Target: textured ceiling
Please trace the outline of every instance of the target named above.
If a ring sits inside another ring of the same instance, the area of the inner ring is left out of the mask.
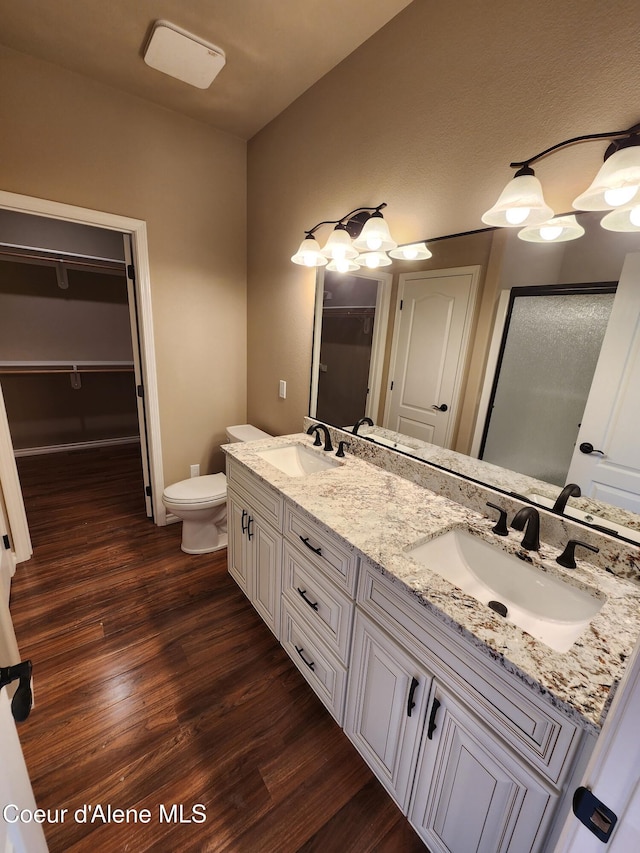
[[[202,121],[247,140],[409,4],[411,0],[213,0],[51,0],[0,0],[0,43],[15,50],[37,57]],[[165,19],[226,51],[226,65],[208,90],[198,90],[145,65],[143,51],[155,20]]]

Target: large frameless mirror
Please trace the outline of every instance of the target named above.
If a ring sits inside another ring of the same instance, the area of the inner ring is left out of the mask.
[[[529,498],[536,492],[557,493],[566,482],[582,482],[584,512],[574,517],[590,522],[585,497],[593,498],[595,511],[607,506],[606,517],[619,535],[640,542],[640,453],[633,426],[640,412],[639,391],[633,399],[602,401],[601,406],[615,409],[615,442],[627,441],[630,472],[623,483],[587,483],[579,466],[603,458],[595,445],[591,459],[582,460],[578,445],[586,444],[581,426],[586,412],[597,410],[602,380],[593,377],[608,333],[608,357],[618,328],[634,308],[633,288],[617,289],[626,260],[640,250],[640,235],[609,232],[600,227],[601,213],[586,213],[576,216],[586,232],[580,239],[562,243],[528,243],[510,229],[489,229],[427,241],[434,255],[418,266],[397,260],[382,273],[366,271],[373,278],[360,289],[357,276],[318,272],[310,415],[347,430],[366,414],[375,424],[362,427],[358,433],[386,445],[398,443],[402,451],[500,489],[513,491],[512,471],[532,479]],[[340,403],[333,408],[324,388]],[[624,378],[625,383],[640,381],[640,375]],[[636,275],[633,267],[626,266],[627,277]]]

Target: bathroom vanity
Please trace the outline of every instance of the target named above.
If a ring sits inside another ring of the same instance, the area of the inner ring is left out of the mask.
[[[433,853],[549,851],[552,846],[640,629],[640,586],[580,560],[575,570],[563,569],[554,562],[560,550],[543,542],[539,552],[522,552],[522,533],[494,534],[495,512],[483,514],[349,454],[342,458],[312,446],[312,438],[305,434],[227,446],[229,571],[301,672]],[[459,588],[428,565],[432,557],[421,558],[419,547],[453,531],[461,531],[506,556],[539,572],[541,581],[558,583],[572,601],[587,597],[592,610],[577,613],[576,640],[547,640],[565,651],[552,648]]]

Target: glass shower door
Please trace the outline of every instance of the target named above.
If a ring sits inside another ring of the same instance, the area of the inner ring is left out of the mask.
[[[556,485],[564,485],[615,294],[615,283],[606,285],[513,288],[512,293],[480,456],[483,460]]]

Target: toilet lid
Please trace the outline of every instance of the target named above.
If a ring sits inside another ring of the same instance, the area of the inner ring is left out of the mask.
[[[165,489],[164,494],[167,499],[177,502],[194,503],[226,498],[226,478],[224,474],[219,473],[190,478],[171,485]]]

